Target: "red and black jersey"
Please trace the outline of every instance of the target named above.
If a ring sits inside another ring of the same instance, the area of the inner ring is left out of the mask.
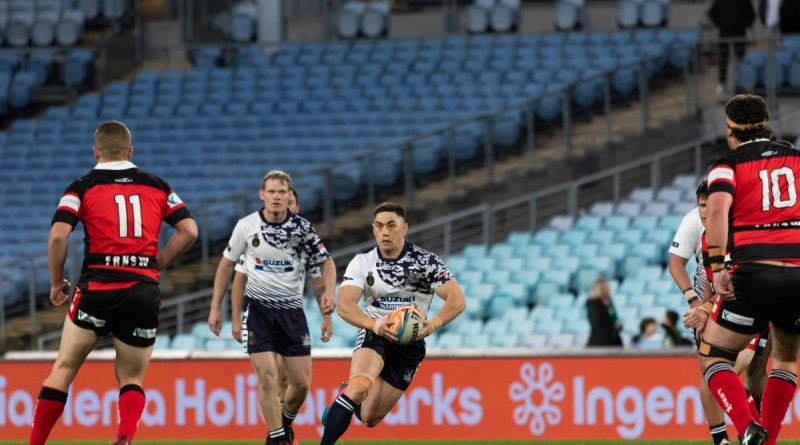
[[[738,263],[763,260],[780,260],[800,264],[800,207],[797,194],[797,180],[800,176],[800,153],[787,145],[766,140],[758,140],[743,144],[726,156],[716,161],[711,167],[708,174],[709,194],[724,192],[733,195],[733,203],[730,210],[731,256],[734,264]]]
[[[73,182],[64,193],[52,222],[63,222],[74,226],[79,222],[83,222],[85,235],[85,251],[80,283],[90,290],[105,290],[125,288],[140,282],[158,282],[159,274],[157,267],[158,240],[162,220],[173,226],[181,220],[192,217],[187,208],[166,182],[139,169],[131,161],[99,163],[89,174]]]

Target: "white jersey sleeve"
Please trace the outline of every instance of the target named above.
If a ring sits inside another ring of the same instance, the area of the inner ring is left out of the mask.
[[[228,244],[223,253],[223,257],[233,262],[238,262],[239,258],[243,255],[247,247],[246,230],[245,223],[244,225],[241,219],[236,225],[234,229]]]
[[[365,263],[365,255],[356,255],[349,263],[342,280],[341,286],[354,286],[364,290],[367,271],[367,266]]]
[[[240,273],[247,274],[247,268],[245,264],[245,260],[244,255],[241,255],[237,261],[234,267],[234,271]]]
[[[701,238],[704,229],[700,218],[698,209],[695,208],[684,216],[669,249],[669,253],[687,259],[694,257],[697,259],[702,257],[702,242]],[[698,264],[702,264],[702,260],[698,260]]]

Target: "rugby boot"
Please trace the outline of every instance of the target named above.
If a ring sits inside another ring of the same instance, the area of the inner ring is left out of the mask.
[[[749,424],[744,433],[740,438],[740,445],[762,445],[767,438],[768,434],[765,428],[756,422],[752,420]]]
[[[131,445],[131,442],[127,437],[123,436],[115,441],[113,445]]]
[[[342,382],[337,393],[333,399],[331,405],[327,406],[323,411],[321,418],[321,422],[323,426],[325,425],[328,413],[332,404],[333,404],[337,398],[341,396],[345,391],[348,385],[346,382]]]

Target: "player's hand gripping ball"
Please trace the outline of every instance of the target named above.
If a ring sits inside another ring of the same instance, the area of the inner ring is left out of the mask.
[[[396,328],[397,343],[401,345],[407,345],[419,340],[423,330],[425,317],[421,311],[415,306],[404,306],[395,310],[389,315],[389,319]]]

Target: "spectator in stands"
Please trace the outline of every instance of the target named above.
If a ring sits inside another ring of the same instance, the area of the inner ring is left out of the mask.
[[[659,331],[658,333],[659,326],[654,318],[649,317],[641,320],[639,334],[633,337],[632,341],[635,348],[644,349],[659,349],[664,347],[664,337]]]
[[[619,323],[616,311],[611,300],[609,282],[604,278],[600,278],[593,284],[589,298],[586,303],[587,311],[591,329],[587,346],[603,346],[622,347],[623,345],[619,332],[622,330],[622,325]]]
[[[744,55],[745,49],[745,38],[747,30],[752,26],[755,20],[755,11],[750,0],[714,0],[708,14],[709,18],[719,31],[720,42],[718,46],[718,77],[719,83],[717,89],[717,94],[722,94],[725,90],[730,50],[732,46],[734,54],[734,63]]]
[[[661,323],[661,327],[664,333],[664,347],[671,347],[688,346],[693,345],[691,341],[681,335],[678,326],[678,320],[679,316],[678,313],[672,310],[667,310],[664,319]]]

